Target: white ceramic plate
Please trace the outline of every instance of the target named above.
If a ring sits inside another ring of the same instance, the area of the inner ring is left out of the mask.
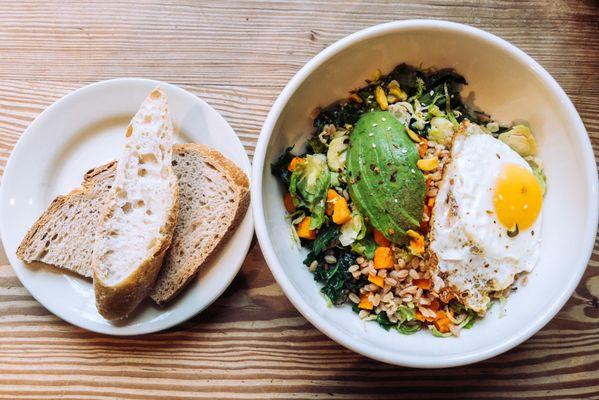
[[[79,186],[85,171],[116,158],[123,145],[125,128],[149,92],[158,85],[167,92],[177,142],[198,142],[214,147],[233,161],[249,175],[250,163],[244,148],[232,128],[211,106],[185,90],[165,83],[150,80],[125,78],[99,82],[79,89],[60,99],[37,117],[23,134],[12,152],[3,176],[0,197],[0,231],[7,256],[21,282],[36,300],[57,316],[75,325],[92,331],[115,335],[131,335],[148,333],[166,329],[190,318],[210,305],[226,289],[237,273],[247,253],[253,234],[252,215],[248,213],[234,235],[209,266],[202,271],[181,296],[166,308],[160,309],[147,299],[134,315],[121,323],[112,323],[102,318],[97,311],[91,281],[55,271],[41,265],[26,265],[16,257],[15,251],[28,229],[56,196]]]
[[[472,27],[443,21],[411,20],[378,25],[353,34],[328,47],[304,66],[286,86],[274,104],[263,126],[253,161],[252,200],[257,236],[267,263],[286,295],[301,313],[324,333],[344,346],[370,357],[393,364],[427,368],[455,366],[475,362],[500,354],[527,339],[544,326],[568,300],[583,274],[593,248],[597,227],[598,204],[597,169],[588,135],[575,109],[565,93],[548,73],[528,55],[502,39]],[[469,84],[463,88],[462,95],[504,123],[521,118],[529,123],[536,138],[548,180],[548,191],[544,200],[541,256],[525,287],[509,296],[505,317],[499,318],[499,307],[495,305],[490,314],[456,338],[438,339],[426,331],[409,336],[381,329],[376,323],[363,323],[349,307],[328,307],[313,276],[302,263],[306,252],[292,246],[282,201],[283,189],[268,167],[288,145],[302,146],[313,131],[310,113],[316,106],[325,106],[346,96],[349,90],[361,86],[377,67],[386,73],[401,62],[428,67],[452,67],[465,76]]]

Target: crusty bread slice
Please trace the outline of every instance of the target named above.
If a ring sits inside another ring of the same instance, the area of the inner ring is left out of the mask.
[[[120,319],[129,315],[148,294],[153,286],[163,261],[163,257],[171,242],[178,215],[178,190],[177,179],[172,169],[172,151],[173,129],[165,93],[160,89],[154,89],[144,101],[127,128],[125,135],[125,146],[116,166],[116,175],[100,217],[96,231],[92,260],[93,280],[98,312],[107,319]]]
[[[21,242],[16,253],[19,258],[26,262],[41,262],[74,272],[87,277],[91,277],[91,270],[92,252],[95,234],[95,227],[98,221],[101,208],[105,204],[106,196],[110,189],[115,175],[115,161],[91,170],[86,173],[81,187],[74,190],[64,196],[58,196],[50,205],[29,230]]]
[[[233,232],[245,214],[249,204],[248,179],[241,170],[217,151],[206,146],[195,144],[174,145],[173,152],[173,170],[178,177],[180,213],[173,239],[171,249],[179,248],[182,253],[178,256],[177,250],[170,251],[164,261],[161,275],[151,296],[159,304],[163,305],[175,297],[194,276],[205,262],[226,242],[226,238]],[[116,170],[116,161],[97,168],[87,173],[82,188],[72,191],[69,195],[58,197],[37,221],[20,245],[19,251],[29,257],[18,256],[27,261],[42,261],[87,277],[92,277],[90,244],[95,240],[94,235],[100,208],[106,203]],[[58,233],[59,242],[51,241],[46,245],[45,237],[52,239],[54,232]],[[65,223],[59,224],[70,209],[72,216]],[[48,246],[47,256],[37,257],[44,247]],[[79,200],[83,193],[87,195],[83,200]],[[79,255],[70,258],[64,254]],[[193,230],[192,226],[194,221],[198,222]],[[200,244],[198,248],[194,247],[196,241]],[[185,247],[190,241],[195,243]]]
[[[224,244],[243,218],[249,205],[249,181],[245,173],[219,152],[201,144],[174,145],[174,170],[178,177],[181,209],[172,244],[166,255],[163,267],[150,296],[158,305],[163,305],[173,299],[188,283],[211,256]]]

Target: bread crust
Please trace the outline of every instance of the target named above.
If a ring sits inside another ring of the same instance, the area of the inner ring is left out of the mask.
[[[98,167],[91,169],[84,174],[83,181],[80,187],[73,190],[66,195],[60,195],[55,198],[44,212],[38,218],[25,235],[17,249],[16,254],[18,258],[25,262],[31,262],[42,261],[36,257],[31,257],[27,258],[25,254],[28,248],[34,245],[35,237],[36,233],[50,222],[54,215],[60,211],[65,205],[75,200],[76,197],[83,196],[93,188],[95,184],[94,179],[109,170],[114,169],[117,161],[112,161]],[[86,265],[81,265],[80,267],[72,271],[86,277],[91,277],[91,270]],[[62,269],[71,270],[60,265],[54,265]]]
[[[197,274],[201,266],[210,261],[228,241],[234,233],[244,217],[250,204],[249,184],[249,180],[246,174],[234,163],[223,155],[218,151],[202,144],[192,143],[185,144],[177,144],[173,146],[173,152],[182,151],[199,153],[207,163],[211,164],[217,169],[224,172],[233,182],[238,192],[239,200],[239,205],[236,210],[231,222],[221,237],[216,239],[217,243],[207,255],[195,257],[190,264],[189,272],[183,281],[176,287],[162,288],[158,286],[160,281],[160,275],[157,281],[157,285],[151,293],[150,296],[159,306],[163,306],[174,299],[187,285]],[[168,273],[164,268],[161,273]]]
[[[92,267],[94,282],[94,288],[96,299],[96,305],[100,314],[105,318],[109,320],[122,319],[129,315],[149,293],[155,282],[158,274],[162,266],[163,259],[172,241],[173,236],[178,217],[179,209],[178,186],[175,185],[173,206],[168,215],[167,220],[161,231],[163,236],[159,248],[125,279],[121,281],[116,285],[109,286],[104,284],[100,278],[96,275],[96,268]]]

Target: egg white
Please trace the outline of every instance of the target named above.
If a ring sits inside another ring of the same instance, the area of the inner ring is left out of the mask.
[[[468,124],[455,137],[451,153],[451,161],[446,167],[433,210],[430,248],[437,257],[439,273],[459,292],[460,299],[466,306],[481,314],[485,312],[489,302],[489,292],[503,290],[513,283],[515,275],[533,269],[539,258],[540,244],[541,214],[532,226],[513,237],[508,237],[506,227],[499,222],[494,212],[493,201],[494,188],[504,165],[510,163],[531,170],[527,162],[507,145],[480,130],[476,125]]]

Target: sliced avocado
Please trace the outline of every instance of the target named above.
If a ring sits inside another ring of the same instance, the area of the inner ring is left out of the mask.
[[[363,114],[355,125],[350,137],[350,146],[347,153],[347,170],[350,195],[353,201],[367,218],[369,223],[391,241],[401,245],[407,241],[406,230],[417,229],[422,218],[425,187],[424,175],[415,165],[419,158],[416,146],[406,134],[404,126],[388,112],[377,111]]]

